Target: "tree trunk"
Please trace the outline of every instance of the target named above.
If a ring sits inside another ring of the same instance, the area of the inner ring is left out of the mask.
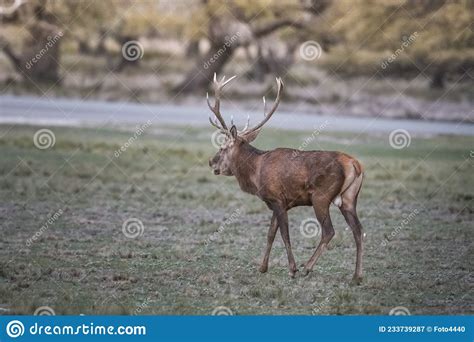
[[[60,79],[59,71],[60,53],[60,47],[63,33],[59,30],[57,26],[41,21],[34,24],[30,29],[30,33],[32,37],[30,48],[23,54],[25,73],[33,80],[43,82],[58,82]]]
[[[185,53],[186,57],[194,58],[197,56],[199,56],[199,40],[192,40],[191,43],[190,41],[186,47],[186,51]]]
[[[38,82],[60,82],[59,70],[60,50],[60,44],[63,34],[56,26],[43,21],[39,21],[30,25],[29,30],[31,37],[26,43],[24,49],[21,54],[15,54],[8,43],[3,43],[2,50],[7,56],[14,67],[21,75],[25,81],[33,83]]]
[[[120,52],[120,56],[117,62],[114,56],[108,55],[107,58],[107,63],[109,71],[118,73],[123,71],[127,67],[139,67],[140,63],[141,56],[143,52],[140,46],[132,44],[130,48],[126,48],[126,44],[133,41],[137,41],[139,39],[137,37],[126,35],[127,36],[116,35],[116,40],[122,47]],[[125,46],[125,51],[123,50]]]
[[[445,85],[445,72],[444,68],[440,67],[433,73],[430,84],[430,87],[433,89],[443,89]]]
[[[254,80],[261,83],[265,80],[265,75],[267,75],[270,71],[269,64],[268,66],[267,62],[264,57],[262,52],[262,48],[260,44],[258,44],[257,47],[257,54],[256,61],[252,61],[249,63],[253,66],[251,68],[248,72],[247,70],[246,76],[250,79]]]
[[[287,44],[285,54],[280,56],[269,46],[263,47],[258,43],[258,52],[256,61],[251,63],[252,67],[247,73],[247,77],[248,77],[259,82],[264,82],[266,74],[271,74],[278,76],[286,73],[294,63],[294,58],[295,50],[299,44],[296,40]]]
[[[217,43],[213,43],[208,52],[204,57],[200,58],[192,70],[188,73],[183,81],[173,89],[174,92],[188,94],[192,92],[197,92],[206,90],[212,81],[214,73],[219,74],[225,65],[231,58],[235,49],[233,46],[224,42]]]
[[[98,43],[96,47],[93,51],[93,54],[96,56],[102,56],[106,54],[107,52],[106,46],[105,45],[106,39],[107,39],[109,34],[108,31],[104,30],[100,30],[100,34]]]
[[[87,55],[91,55],[92,53],[92,49],[89,45],[88,41],[84,40],[78,40],[78,50],[80,54]]]
[[[0,44],[3,51],[7,57],[17,70],[21,64],[21,62],[19,58],[14,52],[9,44],[10,43],[4,42],[2,41]]]

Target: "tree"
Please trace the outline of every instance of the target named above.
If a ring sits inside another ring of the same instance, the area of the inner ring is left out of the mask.
[[[447,77],[466,75],[474,65],[474,32],[470,28],[474,19],[474,2],[467,0],[402,0],[385,2],[381,1],[360,0],[356,1],[341,1],[335,2],[328,14],[330,20],[335,22],[334,31],[341,47],[344,63],[337,61],[339,71],[352,67],[354,71],[367,72],[363,65],[354,69],[353,65],[364,64],[364,55],[377,56],[365,64],[372,63],[373,70],[381,71],[381,75],[418,76],[420,72],[430,77],[430,87],[440,88],[444,86]],[[353,56],[354,63],[348,63],[349,57]],[[336,56],[327,56],[334,60]]]
[[[21,75],[25,81],[34,83],[49,82],[58,83],[61,79],[60,71],[61,47],[66,36],[65,31],[72,32],[78,36],[87,36],[86,30],[94,30],[98,22],[105,23],[107,14],[112,14],[115,7],[113,2],[94,2],[83,6],[83,2],[72,0],[55,1],[41,0],[14,0],[8,4],[0,7],[0,22],[13,27],[11,32],[17,32],[22,42],[21,52],[12,47],[12,43],[5,37],[10,35],[0,35],[0,48],[6,55],[14,67]],[[27,34],[20,34],[25,26]]]
[[[24,0],[16,0],[10,7],[1,7],[0,16],[1,20],[8,23],[15,23],[21,21],[24,16],[31,18],[26,28],[29,33],[29,38],[25,40],[24,48],[21,54],[15,53],[9,42],[0,36],[0,44],[2,49],[13,65],[16,70],[21,73],[24,79],[29,82],[47,81],[54,82],[59,82],[59,61],[60,57],[59,53],[60,43],[63,34],[55,23],[54,17],[47,12],[43,2],[37,2],[28,9],[26,7],[31,4]]]
[[[177,92],[188,93],[205,89],[209,86],[214,73],[219,73],[232,57],[236,49],[264,38],[276,32],[289,28],[299,30],[308,29],[311,18],[321,14],[330,2],[314,0],[308,3],[304,1],[271,1],[270,5],[267,1],[238,0],[223,2],[212,0],[203,0],[200,8],[192,12],[193,20],[199,27],[203,25],[207,26],[206,38],[210,41],[210,48],[204,56],[199,56],[194,66],[185,77],[183,81],[173,89]]]

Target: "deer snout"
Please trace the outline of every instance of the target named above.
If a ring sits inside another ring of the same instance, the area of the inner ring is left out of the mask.
[[[215,158],[210,158],[209,161],[209,166],[213,169],[213,173],[216,175],[219,175],[220,173],[218,168],[215,168],[216,162],[215,163]]]

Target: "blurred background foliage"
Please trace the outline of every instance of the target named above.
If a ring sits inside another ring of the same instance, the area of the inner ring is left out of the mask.
[[[429,89],[446,89],[446,83],[452,83],[455,94],[469,94],[472,90],[472,67],[474,63],[474,0],[232,0],[228,1],[208,0],[153,1],[113,0],[93,1],[85,0],[0,0],[0,47],[3,53],[0,59],[1,81],[4,92],[50,90],[60,95],[73,96],[89,94],[113,94],[112,83],[106,80],[111,72],[131,90],[128,97],[122,93],[115,98],[140,99],[158,101],[188,94],[202,96],[208,87],[213,74],[227,71],[245,76],[247,93],[255,93],[261,83],[265,89],[272,75],[284,75],[302,88],[307,84],[317,85],[328,77],[338,81],[364,77],[372,79],[419,80],[419,89],[426,89],[425,95],[429,97]],[[125,60],[120,51],[128,41],[139,41],[143,50],[143,57],[135,61]],[[309,61],[301,58],[301,44],[315,40],[322,48],[321,58]],[[41,55],[41,60],[28,68],[24,66],[59,33],[64,35]],[[160,93],[162,97],[144,96],[146,90],[137,88],[136,83]],[[325,97],[337,101],[342,94],[335,92]],[[293,94],[293,100],[312,101],[302,95]],[[469,100],[470,96],[460,95],[456,99]],[[317,103],[324,100],[316,92]],[[146,79],[151,75],[155,75],[155,82]]]

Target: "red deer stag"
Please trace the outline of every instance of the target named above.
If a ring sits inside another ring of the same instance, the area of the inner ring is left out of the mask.
[[[321,228],[321,240],[314,253],[304,267],[303,275],[308,274],[335,234],[330,217],[329,207],[332,203],[337,205],[352,231],[355,239],[357,252],[355,273],[352,281],[358,285],[362,279],[362,264],[363,242],[362,227],[356,212],[356,205],[363,178],[363,168],[357,160],[345,153],[329,151],[303,151],[287,148],[279,148],[269,151],[262,151],[250,145],[265,124],[275,112],[280,102],[283,86],[281,78],[276,79],[278,87],[276,99],[269,112],[265,114],[265,97],[264,99],[264,119],[253,128],[249,128],[249,119],[243,130],[239,131],[232,122],[229,129],[220,112],[220,98],[222,90],[235,76],[227,80],[223,77],[219,82],[214,74],[215,104],[211,105],[208,94],[207,101],[210,109],[216,118],[209,117],[210,123],[228,137],[214,157],[208,161],[215,175],[235,176],[243,191],[257,196],[262,199],[273,213],[267,237],[267,244],[262,263],[259,269],[262,273],[267,271],[270,252],[278,227],[286,249],[289,265],[289,275],[294,278],[297,269],[290,242],[287,211],[295,206],[312,206]]]

